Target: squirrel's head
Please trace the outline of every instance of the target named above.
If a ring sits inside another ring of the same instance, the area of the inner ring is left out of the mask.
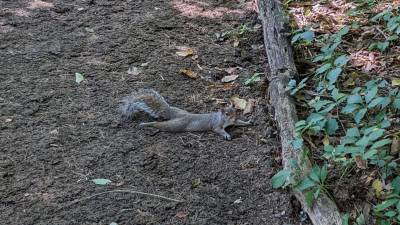
[[[232,105],[228,105],[230,106],[224,108],[220,111],[223,116],[223,118],[221,122],[223,122],[223,127],[225,128],[232,125],[236,124],[237,119],[238,121],[239,113],[237,109],[235,109]]]

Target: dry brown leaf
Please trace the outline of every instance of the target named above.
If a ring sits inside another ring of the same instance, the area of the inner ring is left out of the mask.
[[[231,75],[232,74],[238,70],[238,67],[232,67],[224,69],[224,71]]]
[[[400,139],[396,136],[395,136],[392,141],[390,153],[392,155],[397,155],[400,151]]]
[[[326,146],[330,144],[329,136],[327,135],[326,134],[322,141],[325,147]]]
[[[133,66],[129,68],[127,72],[129,75],[136,76],[140,74],[141,72],[142,71],[138,68],[134,66]]]
[[[235,41],[234,39],[233,45],[234,47],[238,47],[240,42],[237,38]]]
[[[244,110],[246,108],[247,102],[245,99],[242,99],[237,96],[233,96],[232,98],[231,96],[231,100],[233,104],[236,109]]]
[[[248,100],[243,112],[244,115],[252,113],[254,109],[256,102],[256,100],[254,99],[250,99]]]
[[[226,90],[231,90],[236,88],[240,85],[233,83],[226,83],[224,84],[223,85],[223,90],[228,91]]]
[[[196,79],[198,78],[198,74],[189,69],[181,69],[179,72],[184,75],[192,79]]]
[[[355,161],[358,168],[363,169],[367,169],[367,161],[363,159],[362,158],[360,155],[356,155],[358,156],[355,156]]]
[[[189,213],[188,211],[181,211],[177,212],[175,216],[178,218],[182,219],[187,217]]]
[[[221,79],[221,81],[225,83],[234,81],[235,80],[240,76],[238,75],[228,75],[230,76],[226,76]]]
[[[185,57],[193,56],[194,54],[194,50],[192,48],[185,46],[179,46],[177,47],[178,51],[176,53],[178,56]]]

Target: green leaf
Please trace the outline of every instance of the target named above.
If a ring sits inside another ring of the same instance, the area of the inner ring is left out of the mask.
[[[301,35],[302,39],[309,41],[312,41],[314,39],[315,35],[313,31],[305,31],[307,32],[303,32]]]
[[[392,180],[391,185],[393,189],[396,194],[400,194],[400,176],[396,176],[396,178]],[[399,208],[400,206],[400,200],[399,202]],[[400,209],[399,210],[400,212]]]
[[[360,95],[358,94],[354,94],[356,95],[352,95],[348,96],[347,101],[348,104],[360,104],[362,103],[362,99]]]
[[[379,97],[374,99],[368,104],[368,108],[373,108],[377,106],[383,102],[384,100],[384,98],[383,97]]]
[[[332,64],[330,63],[326,63],[328,64],[325,64],[316,70],[316,75],[317,75],[321,74],[325,72],[331,68],[332,68]]]
[[[313,204],[315,199],[314,198],[314,193],[311,189],[311,191],[306,192],[305,197],[306,202],[308,207],[312,207]]]
[[[371,149],[376,149],[391,143],[392,142],[391,139],[384,139],[379,141],[378,141],[374,143],[371,147]]]
[[[313,60],[312,62],[318,62],[323,60],[324,58],[324,56],[322,55],[317,55]]]
[[[342,55],[340,56],[337,58],[336,58],[334,62],[335,66],[341,67],[342,66],[346,65],[349,60],[349,59],[346,55]]]
[[[294,44],[295,43],[300,39],[301,35],[299,32],[298,34],[297,34],[292,37],[291,44]]]
[[[375,210],[379,212],[380,211],[384,211],[382,210],[386,209],[395,204],[398,203],[399,200],[397,199],[390,199],[383,201],[383,202],[375,207]]]
[[[372,149],[374,150],[370,150],[363,155],[363,159],[366,160],[370,159],[374,156],[376,155],[377,151],[378,150]]]
[[[358,128],[356,127],[352,128],[351,128],[347,130],[346,135],[348,137],[360,137],[360,133]]]
[[[378,88],[375,84],[371,89],[367,90],[365,98],[365,100],[367,104],[374,98],[375,98],[376,95],[378,91]]]
[[[343,36],[347,34],[349,32],[350,28],[350,27],[346,25],[345,27],[344,25],[343,29],[342,27],[338,33],[339,35]]]
[[[359,124],[364,117],[367,111],[367,110],[368,109],[365,108],[361,109],[355,114],[354,119],[357,124]]]
[[[390,103],[391,102],[391,98],[389,97],[382,97],[381,108],[382,109],[386,108]]]
[[[328,73],[327,78],[329,80],[329,84],[333,84],[336,83],[337,80],[339,76],[342,72],[342,69],[340,67],[336,67],[336,68],[332,70]]]
[[[347,105],[342,109],[342,113],[347,114],[349,114],[353,112],[360,107],[359,106],[358,104],[349,104]]]
[[[394,41],[398,39],[400,37],[397,35],[392,35],[386,39],[389,41]]]
[[[84,78],[83,74],[79,73],[75,73],[75,79],[76,83],[80,84],[84,79]]]
[[[329,119],[328,120],[326,124],[326,132],[329,134],[327,135],[332,135],[336,133],[336,132],[339,127],[337,122],[336,119],[331,118]]]
[[[369,144],[370,140],[368,137],[364,136],[362,138],[358,140],[355,144],[358,146],[367,146]]]
[[[396,98],[393,102],[393,107],[396,109],[400,109],[400,98]]]
[[[328,100],[318,100],[311,104],[311,106],[317,111],[318,111],[324,106],[330,103],[332,103],[332,101]]]
[[[103,179],[102,178],[98,179],[93,179],[92,181],[97,185],[102,185],[100,186],[106,185],[112,182],[110,181],[112,180],[107,179]]]
[[[292,147],[293,145],[294,150],[298,150],[302,148],[303,146],[303,139],[301,138],[296,137],[292,142]]]
[[[349,225],[349,214],[347,213],[343,215],[342,218],[342,225]]]
[[[388,13],[388,10],[386,10],[384,11],[380,13],[379,13],[369,20],[373,21],[371,22],[376,22],[381,19],[384,15]]]
[[[331,95],[333,99],[337,102],[339,102],[346,97],[346,94],[340,93],[338,89],[336,88],[335,87],[332,91]]]
[[[314,181],[318,183],[321,183],[320,176],[321,169],[317,166],[314,166],[311,171],[309,175],[310,178]]]
[[[359,215],[356,219],[357,225],[365,225],[365,219],[363,214]]]
[[[389,211],[384,214],[384,215],[390,218],[394,217],[397,213],[394,211]]]
[[[303,178],[300,182],[296,187],[299,191],[304,191],[308,189],[317,185],[317,184],[308,177]]]
[[[384,134],[385,130],[383,129],[377,129],[370,133],[369,137],[370,141],[374,141],[378,139]]]
[[[246,80],[244,84],[246,85],[244,86],[248,86],[254,84],[256,82],[257,82],[261,80],[261,76],[259,76],[263,73],[254,73],[250,78]]]
[[[284,186],[288,183],[291,173],[289,170],[282,170],[280,171],[271,178],[273,188],[279,188]]]

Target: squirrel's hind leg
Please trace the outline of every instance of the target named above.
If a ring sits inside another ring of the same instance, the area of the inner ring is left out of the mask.
[[[141,123],[140,122],[139,127],[152,127],[157,128],[162,131],[175,132],[179,132],[186,131],[185,128],[186,128],[184,123],[183,123],[182,119],[173,119],[171,120],[159,122],[153,122]]]

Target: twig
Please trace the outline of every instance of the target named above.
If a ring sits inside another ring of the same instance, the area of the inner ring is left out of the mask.
[[[388,39],[388,37],[379,27],[375,27],[377,28],[375,29],[385,37],[385,39]]]
[[[83,201],[88,200],[94,197],[106,194],[113,193],[130,193],[142,195],[149,196],[162,199],[171,201],[176,202],[183,202],[183,200],[179,200],[166,197],[160,195],[142,192],[138,191],[130,190],[125,190],[119,189],[121,190],[114,190],[97,193],[89,196],[74,200],[66,205],[62,206],[58,209],[55,211],[58,211],[64,208],[70,207],[71,206],[75,204]]]

